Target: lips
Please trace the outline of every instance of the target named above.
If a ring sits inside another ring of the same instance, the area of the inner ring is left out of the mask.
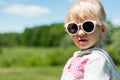
[[[78,42],[81,44],[85,44],[87,41],[87,39],[82,38],[78,38]]]
[[[83,42],[88,41],[85,39],[81,39],[78,41]]]
[[[87,41],[87,39],[78,37],[78,40],[81,41]]]

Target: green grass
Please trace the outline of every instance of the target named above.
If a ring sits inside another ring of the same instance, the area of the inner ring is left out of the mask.
[[[14,47],[12,48],[3,48],[1,53],[0,54],[0,80],[60,80],[60,77],[62,73],[62,69],[63,67],[58,66],[54,67],[50,67],[49,63],[47,66],[47,62],[48,60],[49,62],[49,58],[52,59],[49,57],[48,59],[48,55],[53,54],[57,54],[57,55],[61,53],[60,51],[64,51],[60,49],[62,48],[42,48],[38,47],[40,48],[24,47]],[[54,52],[54,51],[58,51],[59,52]],[[62,59],[64,58],[62,57],[61,57]],[[62,54],[64,54],[63,52]],[[54,55],[53,56],[54,59]],[[55,59],[54,61],[56,61]],[[45,63],[46,65],[44,65]],[[56,55],[55,56],[56,58]],[[39,64],[40,63],[42,64]],[[34,65],[35,64],[37,65]]]
[[[0,53],[0,80],[60,80],[60,77],[62,73],[62,68],[64,68],[60,65],[64,65],[69,57],[72,56],[74,51],[79,50],[79,49],[75,47],[65,48],[45,48],[37,47],[39,48],[31,47],[14,47],[12,48],[2,48],[2,51]],[[57,67],[50,67],[51,65],[54,66],[54,65]],[[120,66],[117,66],[119,69],[120,71]]]
[[[65,64],[66,60],[73,54],[73,52],[77,50],[76,47],[71,47],[66,49],[64,48],[60,48],[58,47],[54,48],[50,48],[34,47],[10,47],[12,48],[4,47],[6,48],[2,48],[2,52],[0,54],[0,67],[26,67],[30,66],[28,67],[44,66],[54,66],[58,65],[56,66],[60,65],[60,66]]]
[[[0,71],[0,80],[60,80],[60,78],[62,71],[62,67],[35,67],[31,68],[1,68]]]

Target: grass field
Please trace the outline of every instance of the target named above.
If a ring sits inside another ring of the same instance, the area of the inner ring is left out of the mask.
[[[11,48],[5,48],[1,49],[0,56],[0,80],[60,80],[60,79],[62,72],[63,66],[60,65],[63,64],[66,62],[65,60],[72,55],[74,51],[78,50],[80,49],[72,47],[70,48],[40,48],[18,47],[15,47]],[[59,63],[59,66],[56,65]],[[120,69],[120,66],[117,67]],[[54,67],[52,66],[55,65]]]
[[[55,51],[57,51],[60,53],[59,51],[63,51],[64,50],[60,50],[58,49],[60,48],[55,49],[57,48],[36,48],[20,47],[14,47],[12,48],[3,48],[1,53],[0,54],[0,80],[60,80],[61,72],[62,74],[62,68],[64,67],[57,66],[53,67],[49,66],[49,63],[48,66],[47,64],[47,61],[50,59],[46,56],[48,56],[48,54],[52,54],[55,53],[56,55]],[[40,61],[43,61],[44,62],[44,64],[43,64],[38,64],[43,62]],[[45,63],[47,65],[46,67],[45,64],[44,66]]]
[[[36,67],[32,68],[1,68],[0,71],[0,80],[60,80],[60,78],[62,71],[62,67]]]
[[[64,64],[65,64],[66,60],[72,55],[75,50],[76,52],[76,48],[72,47],[66,49],[64,48],[58,48],[60,47],[56,48],[58,47],[54,48],[48,48],[36,47],[38,48],[34,47],[12,47],[10,48],[2,48],[0,55],[0,67],[20,67],[18,66],[23,67],[28,67],[43,66],[54,66],[58,65],[56,66],[60,65],[60,66]]]

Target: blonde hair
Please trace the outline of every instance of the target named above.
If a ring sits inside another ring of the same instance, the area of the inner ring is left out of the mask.
[[[68,11],[66,16],[65,19],[65,24],[71,22],[81,23],[82,22],[85,20],[93,20],[101,22],[102,25],[100,26],[104,28],[104,32],[107,32],[108,26],[106,23],[106,13],[103,6],[99,0],[77,0],[76,2],[72,4],[72,5]],[[106,36],[101,37],[103,38]]]
[[[68,12],[65,19],[65,23],[73,21],[80,22],[87,19],[95,20],[100,21],[105,21],[106,19],[106,14],[102,5],[98,0],[77,0],[70,8],[68,11]]]

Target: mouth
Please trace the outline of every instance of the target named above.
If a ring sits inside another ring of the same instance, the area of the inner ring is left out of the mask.
[[[81,43],[84,43],[88,41],[86,39],[82,39],[78,41]]]
[[[80,45],[81,44],[85,44],[87,41],[87,39],[78,39]]]
[[[81,39],[78,41],[84,42],[88,40],[85,39]]]

